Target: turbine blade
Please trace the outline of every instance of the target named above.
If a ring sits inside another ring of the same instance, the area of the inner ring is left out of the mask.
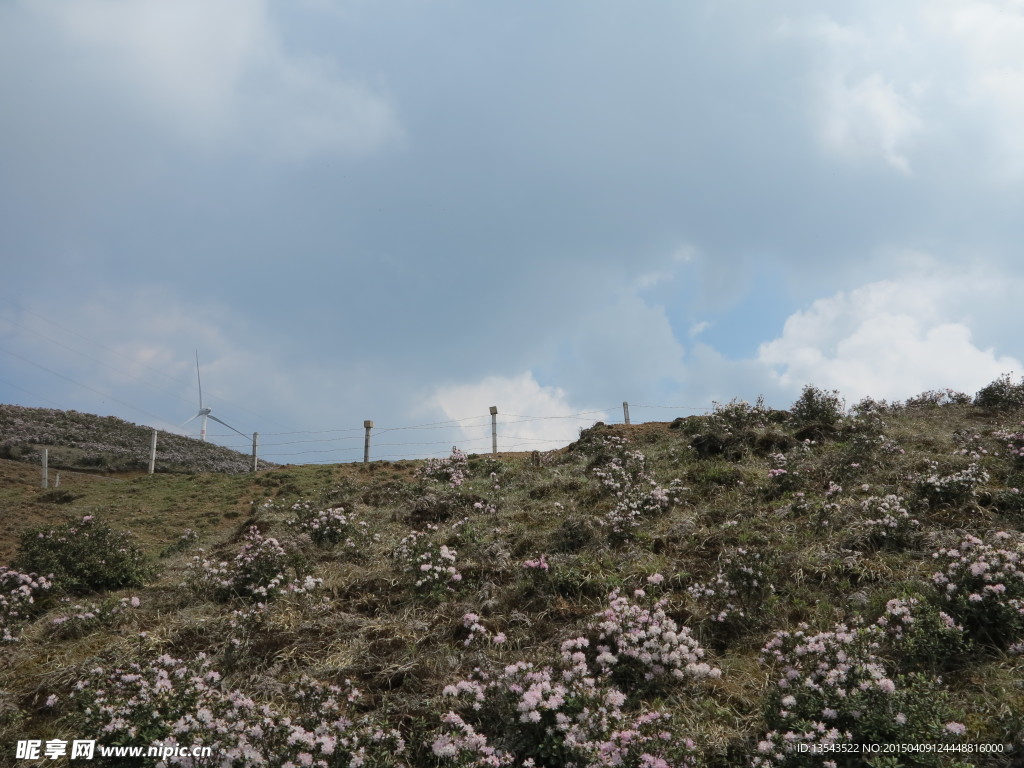
[[[217,422],[225,426],[244,437],[248,438],[252,436],[246,435],[218,418],[208,414],[208,418]]]
[[[196,350],[195,353],[197,369],[197,378],[199,390],[199,407],[200,411],[203,409],[202,396],[201,380],[199,366],[198,354],[198,350]]]
[[[192,417],[181,425],[182,427],[193,421],[201,415],[201,413],[197,413],[196,415]]]

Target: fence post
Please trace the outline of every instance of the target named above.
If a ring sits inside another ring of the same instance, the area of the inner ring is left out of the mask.
[[[623,402],[624,422],[626,425],[630,425],[630,421],[629,412],[628,402],[624,401]]]
[[[363,464],[369,463],[370,441],[371,431],[374,425],[373,420],[364,420],[365,437],[364,440],[364,455]]]
[[[44,448],[43,450],[42,463],[42,488],[44,489],[48,488],[48,449]]]
[[[151,441],[149,466],[148,470],[148,474],[152,475],[155,471],[156,450],[157,444],[157,430],[153,429]]]
[[[491,415],[492,429],[492,455],[496,456],[497,452],[496,420],[497,410],[497,406],[490,406],[489,411]]]
[[[256,472],[258,468],[257,448],[258,446],[258,432],[253,432],[252,453],[252,471]]]

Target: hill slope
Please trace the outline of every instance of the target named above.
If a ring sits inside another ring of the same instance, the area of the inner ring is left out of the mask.
[[[822,766],[1020,766],[1024,744],[1024,412],[934,392],[898,407],[866,401],[844,416],[826,393],[810,390],[789,412],[736,403],[670,424],[595,425],[564,451],[534,457],[451,457],[447,460],[277,468],[249,475],[154,476],[82,487],[78,497],[56,507],[43,491],[3,486],[7,503],[35,513],[40,529],[24,526],[14,562],[20,572],[54,573],[53,585],[8,573],[4,592],[12,605],[16,582],[36,598],[1,617],[11,638],[0,666],[0,748],[13,755],[14,739],[101,738],[103,744],[181,743],[215,747],[214,765],[252,765],[246,749],[274,765],[371,766]]]
[[[130,472],[148,470],[152,429],[130,423],[112,416],[103,417],[77,412],[0,404],[0,457],[38,463],[41,449],[48,448],[50,467],[81,471]],[[166,432],[161,430],[158,435],[156,472],[245,472],[251,470],[251,457],[217,445]]]

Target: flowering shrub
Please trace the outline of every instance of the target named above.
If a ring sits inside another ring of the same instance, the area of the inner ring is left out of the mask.
[[[233,560],[216,562],[194,556],[187,583],[199,593],[211,593],[216,600],[228,600],[235,597],[264,600],[291,593],[304,593],[317,588],[323,581],[309,576],[290,578],[286,575],[291,568],[289,555],[276,539],[262,536],[257,527],[251,526],[243,538],[243,547]]]
[[[751,764],[754,768],[801,767],[808,764],[808,754],[821,750],[813,759],[815,764],[839,766],[864,765],[862,754],[823,751],[837,744],[874,744],[928,742],[939,744],[951,741],[954,735],[940,727],[946,701],[933,682],[919,675],[892,677],[879,654],[885,632],[879,625],[849,627],[841,623],[831,631],[810,634],[806,624],[794,632],[778,631],[762,650],[763,660],[774,665],[780,675],[764,712],[769,730],[759,742]],[[949,753],[915,754],[915,765],[951,765]]]
[[[769,420],[769,409],[765,408],[763,396],[759,396],[753,405],[745,401],[735,399],[724,405],[713,402],[714,412],[707,417],[708,425],[721,434],[729,434],[742,431],[767,427]]]
[[[28,620],[35,604],[35,597],[53,587],[49,578],[39,576],[34,573],[26,574],[0,565],[0,644],[16,642],[22,625]]]
[[[761,551],[737,547],[734,552],[722,557],[716,577],[707,582],[700,582],[690,585],[686,590],[689,595],[700,603],[710,606],[712,621],[720,623],[727,632],[734,632],[756,623],[755,616],[764,612],[765,607],[774,600],[775,588],[771,581],[771,570],[770,556],[766,557]]]
[[[607,641],[608,645],[599,645],[596,662],[603,673],[610,674],[615,681],[630,689],[668,675],[677,680],[715,678],[722,673],[702,660],[705,652],[686,627],[680,628],[664,611],[668,601],[662,598],[649,607],[637,605],[615,590],[608,597],[609,607],[595,615],[602,619],[597,626],[599,641]],[[633,597],[642,598],[646,596],[644,590],[636,590]]]
[[[355,512],[346,512],[344,507],[333,507],[325,509],[315,509],[308,503],[298,502],[291,508],[298,513],[297,517],[287,521],[288,526],[294,526],[308,534],[317,545],[323,547],[332,547],[344,541],[347,548],[356,548],[354,537],[366,538],[369,523],[358,520]]]
[[[917,490],[921,498],[933,506],[953,506],[966,502],[975,496],[977,488],[989,480],[989,474],[974,462],[966,468],[949,474],[941,474],[937,463],[933,461],[930,464],[930,473],[917,479]]]
[[[884,630],[893,654],[899,659],[900,668],[906,671],[921,671],[940,672],[962,664],[970,648],[970,643],[963,626],[955,621],[953,617],[931,604],[915,597],[889,599],[884,613],[875,623]]]
[[[903,404],[905,408],[914,408],[933,407],[951,405],[971,405],[971,397],[965,393],[947,388],[939,390],[927,390],[913,397],[907,399]]]
[[[940,549],[932,558],[944,563],[943,569],[933,574],[932,580],[948,610],[964,627],[970,636],[979,642],[1003,648],[1024,638],[1024,542],[1019,540],[1014,543],[1010,534],[999,532],[994,535],[997,543],[990,544],[973,535],[965,536],[956,548]]]
[[[800,473],[791,466],[789,458],[783,453],[774,453],[768,457],[773,466],[768,470],[769,488],[773,496],[794,490],[799,485]]]
[[[806,385],[803,389],[801,395],[791,407],[790,411],[796,424],[802,426],[816,424],[833,426],[843,417],[845,410],[844,403],[838,391],[834,390],[827,392],[812,385]]]
[[[1024,468],[1024,431],[1016,432],[1008,430],[1000,430],[994,433],[994,437],[1003,441],[1005,445],[1007,454],[1010,458],[1016,468]],[[1024,427],[1024,422],[1020,425]]]
[[[1019,384],[1014,384],[1009,374],[1003,374],[977,392],[974,398],[974,404],[978,406],[987,407],[1003,410],[1011,410],[1024,407],[1024,378]]]
[[[613,495],[616,500],[615,506],[607,513],[602,521],[616,537],[623,538],[629,536],[634,529],[640,526],[644,517],[668,509],[671,504],[678,502],[679,494],[685,490],[678,479],[671,482],[668,488],[661,487],[646,471],[646,456],[638,451],[625,450],[623,441],[614,442],[615,438],[605,438],[605,445],[618,450],[618,455],[613,455],[605,465],[594,468],[593,472],[605,489]]]
[[[627,707],[628,698],[620,683],[633,687],[647,681],[715,678],[721,672],[701,660],[704,652],[686,628],[679,628],[664,612],[665,601],[658,601],[648,608],[640,607],[615,591],[610,594],[608,608],[594,616],[600,620],[592,627],[602,644],[593,649],[587,636],[563,641],[557,661],[544,667],[521,661],[492,672],[477,669],[472,677],[445,687],[444,695],[462,701],[462,714],[450,711],[442,718],[443,728],[432,744],[433,753],[448,765],[467,767],[500,766],[625,766],[639,768],[681,768],[694,765],[694,743],[671,732],[670,717],[658,711],[632,712]],[[463,625],[471,628],[480,623],[476,614],[466,614]],[[663,580],[658,574],[647,580],[654,586]],[[643,590],[637,590],[633,597],[645,598]]]
[[[435,459],[427,459],[423,467],[417,471],[417,475],[436,482],[444,482],[453,488],[461,486],[469,475],[468,461],[464,452],[453,446],[450,457]]]
[[[73,592],[82,592],[140,586],[154,573],[141,549],[134,543],[129,533],[115,530],[92,515],[87,515],[52,528],[40,528],[28,530],[22,534],[16,564],[25,570],[48,574],[57,587]]]
[[[491,675],[478,669],[474,677],[446,687],[443,695],[462,701],[463,715],[450,711],[442,717],[442,729],[431,745],[433,754],[445,764],[462,768],[493,766],[574,766],[592,768],[619,766],[626,768],[680,768],[693,765],[694,742],[676,737],[669,729],[669,716],[657,711],[626,712],[627,696],[610,683],[608,676],[589,668],[584,651],[589,642],[583,637],[563,642],[559,659],[554,665],[539,667],[527,662],[516,662]]]
[[[426,531],[415,531],[402,539],[393,554],[403,571],[412,577],[414,587],[424,592],[439,594],[451,590],[453,584],[458,584],[462,579],[462,575],[455,566],[457,551],[453,548],[432,539],[430,535],[440,530],[437,525],[429,524]]]
[[[97,734],[100,741],[110,744],[159,744],[182,743],[209,745],[221,766],[252,766],[338,768],[363,765],[403,767],[404,741],[396,731],[384,728],[352,710],[361,693],[346,682],[347,690],[305,678],[287,687],[284,698],[293,706],[286,710],[258,703],[241,691],[223,689],[221,678],[204,655],[188,663],[165,654],[145,665],[136,664],[114,669],[97,667],[75,685],[75,700],[81,713],[74,724],[79,731]],[[168,757],[159,766],[198,764],[189,757]]]
[[[497,645],[503,644],[507,639],[506,635],[502,632],[492,633],[484,626],[479,615],[475,613],[470,612],[463,615],[463,626],[469,633],[467,638],[463,641],[463,645],[467,647],[471,646],[476,639],[483,638]]]
[[[54,635],[63,638],[74,638],[81,637],[101,627],[115,625],[126,618],[130,610],[139,607],[140,601],[138,597],[124,598],[118,599],[110,599],[101,603],[90,603],[72,606],[71,612],[56,617],[51,621],[50,628]]]
[[[911,517],[903,497],[891,494],[884,497],[870,497],[861,502],[863,517],[854,524],[860,538],[859,545],[866,549],[875,550],[883,548],[902,549],[912,544],[919,535],[920,521]]]

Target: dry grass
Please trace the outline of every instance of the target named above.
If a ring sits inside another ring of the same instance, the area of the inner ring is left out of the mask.
[[[851,468],[852,440],[841,433],[820,441],[793,463],[801,469],[799,489],[775,494],[766,475],[772,463],[754,440],[779,441],[793,429],[778,423],[750,438],[752,447],[739,457],[699,457],[690,446],[695,432],[658,424],[604,426],[536,468],[529,454],[500,456],[496,463],[479,459],[468,483],[457,489],[437,488],[414,477],[418,462],[273,468],[251,475],[159,475],[116,478],[78,477],[62,485],[72,498],[56,501],[39,488],[36,468],[0,459],[0,502],[10,523],[0,535],[0,560],[10,562],[22,532],[72,515],[95,514],[133,533],[162,571],[146,588],[120,591],[113,597],[138,596],[142,605],[123,622],[69,641],[55,638],[47,627],[65,608],[51,595],[0,661],[0,748],[7,750],[13,739],[73,733],[76,712],[43,706],[51,694],[65,701],[76,679],[97,663],[115,667],[167,653],[182,659],[208,653],[230,684],[268,703],[282,701],[286,683],[304,674],[325,682],[351,680],[367,694],[363,707],[404,732],[418,760],[426,760],[424,742],[446,706],[441,689],[480,666],[549,659],[561,640],[590,630],[611,589],[640,587],[651,572],[666,575],[670,614],[704,641],[723,674],[698,696],[684,690],[663,692],[656,701],[702,749],[706,766],[744,765],[764,724],[764,708],[775,683],[757,652],[774,631],[806,622],[820,629],[859,616],[871,621],[894,595],[926,592],[932,568],[930,553],[965,531],[1020,530],[1024,521],[991,501],[1017,471],[1007,459],[989,454],[982,460],[992,477],[977,499],[951,508],[914,508],[923,530],[912,546],[893,549],[863,547],[851,532],[865,497],[895,493],[913,499],[913,476],[933,459],[958,467],[964,434],[979,434],[991,448],[993,431],[1021,420],[967,405],[889,411],[884,430],[906,453],[871,455]],[[242,601],[219,603],[184,586],[190,560],[201,549],[227,561],[238,551],[239,536],[252,524],[301,555],[298,567],[324,581],[312,594],[278,599],[259,612]],[[679,477],[687,489],[669,511],[647,517],[630,538],[615,539],[599,520],[616,501],[593,478],[596,439],[621,436],[647,455],[649,472],[661,485]],[[1009,738],[1024,725],[1021,657],[982,650],[945,684],[979,741]],[[750,619],[725,631],[686,592],[687,586],[713,578],[726,558],[741,550],[769,553],[774,597],[753,608]],[[441,527],[435,537],[458,550],[463,582],[429,595],[417,590],[392,554],[401,538],[431,523]],[[354,547],[319,548],[286,524],[298,499],[353,509],[370,525]],[[490,631],[506,633],[505,645],[465,644],[464,613],[478,613]],[[199,533],[196,543],[160,558],[189,527]],[[837,510],[822,514],[831,480],[843,486]],[[550,571],[525,570],[521,563],[545,552]],[[799,490],[815,509],[804,513],[793,508]],[[473,510],[473,499],[496,504],[494,515]],[[501,490],[493,491],[489,471],[499,470]],[[470,530],[451,526],[468,517]]]

